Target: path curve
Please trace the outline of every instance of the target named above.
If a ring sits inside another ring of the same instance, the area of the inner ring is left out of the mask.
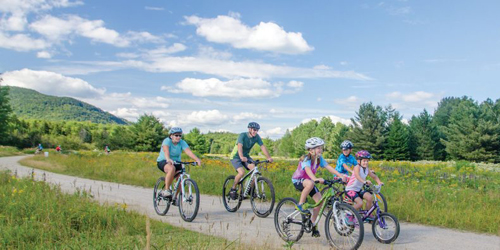
[[[256,217],[252,212],[249,201],[245,200],[237,213],[230,213],[225,210],[220,197],[207,195],[201,195],[200,202],[200,208],[197,218],[191,223],[184,222],[180,217],[177,207],[171,207],[166,216],[157,216],[152,205],[152,188],[148,188],[93,180],[71,176],[63,175],[35,169],[35,178],[60,186],[63,191],[71,193],[78,189],[83,189],[91,192],[95,199],[102,203],[126,203],[128,208],[157,220],[161,220],[170,224],[206,234],[223,237],[232,241],[240,239],[244,243],[261,248],[282,248],[284,243],[276,233],[272,214],[267,218]],[[376,241],[371,232],[371,227],[365,224],[365,236],[361,249],[475,249],[487,249],[500,250],[500,237],[428,226],[406,223],[401,223],[401,232],[396,242],[391,245],[385,245]],[[17,156],[13,157],[0,157],[0,170],[8,169],[22,177],[30,175],[33,169],[22,166],[17,162],[25,156]],[[329,245],[324,235],[324,229],[321,228],[322,238],[312,238],[310,234],[306,234],[294,247],[298,249],[328,249]]]

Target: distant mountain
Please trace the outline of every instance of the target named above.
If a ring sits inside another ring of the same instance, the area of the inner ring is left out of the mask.
[[[42,94],[34,90],[17,87],[9,87],[10,91],[9,92],[10,104],[14,112],[18,117],[26,119],[39,119],[55,121],[89,121],[95,123],[100,123],[107,124],[111,123],[118,124],[128,124],[127,120],[117,117],[94,106],[70,97],[59,97]]]

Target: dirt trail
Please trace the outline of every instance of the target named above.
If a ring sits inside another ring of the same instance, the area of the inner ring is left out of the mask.
[[[63,175],[35,169],[35,178],[59,185],[63,191],[71,193],[78,189],[83,189],[91,192],[96,200],[102,203],[126,203],[128,208],[147,215],[152,218],[166,222],[170,224],[206,234],[219,236],[232,240],[239,240],[250,245],[275,248],[282,248],[284,243],[276,233],[272,215],[264,219],[254,216],[248,200],[244,201],[239,211],[235,213],[230,213],[225,210],[220,197],[206,195],[202,195],[200,199],[200,210],[196,219],[190,223],[185,222],[179,217],[178,207],[171,207],[166,216],[158,216],[154,211],[152,200],[152,188],[147,188],[87,179]],[[491,249],[500,250],[500,237],[496,236],[473,233],[407,223],[401,223],[401,232],[398,239],[391,245],[385,245],[376,241],[368,224],[365,224],[365,236],[361,249],[476,249]],[[21,156],[0,158],[0,170],[8,169],[20,176],[30,176],[32,168],[23,167],[17,162],[25,156]],[[293,247],[299,249],[328,249],[329,247],[322,227],[321,231],[322,237],[318,239],[307,234]]]

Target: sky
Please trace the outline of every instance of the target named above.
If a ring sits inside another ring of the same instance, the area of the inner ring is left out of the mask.
[[[362,103],[370,102],[383,107],[391,105],[407,120],[426,109],[432,113],[442,98],[450,96],[468,96],[479,102],[500,98],[500,1],[421,1],[403,0],[381,1],[362,0],[356,1],[195,1],[145,0],[141,1],[119,0],[94,1],[72,0],[0,0],[0,69],[2,84],[30,88],[49,95],[73,97],[94,105],[117,116],[133,121],[144,114],[153,114],[167,126],[181,126],[186,132],[197,126],[202,132],[215,131],[244,132],[249,121],[261,123],[261,136],[277,139],[301,123],[327,116],[335,122],[349,123]]]

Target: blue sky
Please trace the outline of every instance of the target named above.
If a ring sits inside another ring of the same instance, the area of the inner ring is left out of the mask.
[[[0,71],[4,80],[3,84],[31,88],[46,94],[75,97],[97,106],[118,116],[134,121],[143,113],[153,114],[168,126],[180,126],[187,130],[197,127],[204,131],[244,131],[249,120],[261,123],[261,135],[277,139],[287,130],[307,120],[329,116],[336,122],[348,123],[363,102],[386,106],[390,104],[408,119],[426,109],[432,112],[443,97],[467,95],[480,102],[487,98],[498,99],[500,72],[500,1],[413,1],[409,0],[377,1],[138,1],[0,0]]]

